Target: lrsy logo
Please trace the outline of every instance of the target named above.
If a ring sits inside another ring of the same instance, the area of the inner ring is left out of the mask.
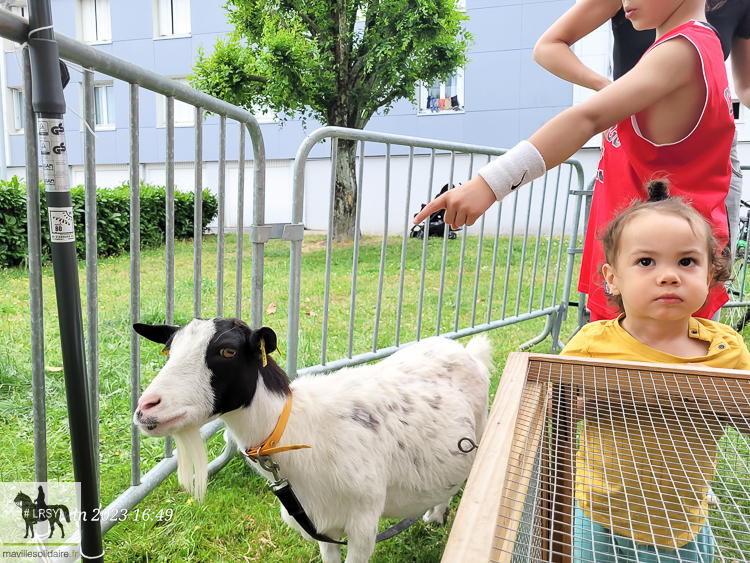
[[[50,525],[50,530],[49,537],[51,538],[55,528],[55,523],[59,526],[63,539],[65,535],[61,519],[64,515],[65,521],[70,522],[69,509],[64,505],[47,505],[45,501],[45,495],[43,491],[43,487],[39,486],[37,499],[33,502],[30,497],[21,491],[15,496],[14,503],[21,509],[22,515],[26,525],[26,534],[23,538],[27,538],[30,531],[32,539],[34,536],[34,525],[42,521],[48,520]]]
[[[51,129],[51,133],[54,135],[58,135],[62,133],[64,133],[64,128],[62,124],[54,126]]]
[[[52,151],[56,154],[60,154],[66,152],[66,148],[64,143],[59,144],[61,145],[57,145],[52,148]]]

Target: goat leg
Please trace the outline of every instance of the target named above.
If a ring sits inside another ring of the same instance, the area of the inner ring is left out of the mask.
[[[351,516],[347,524],[346,532],[348,539],[347,557],[344,563],[368,563],[374,551],[376,537],[377,533],[380,514],[374,512],[368,513],[362,512],[355,516]]]

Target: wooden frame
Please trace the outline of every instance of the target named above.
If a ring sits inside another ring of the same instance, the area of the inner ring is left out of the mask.
[[[577,424],[581,418],[576,405],[577,397],[585,388],[588,397],[619,400],[636,404],[678,404],[683,408],[717,412],[750,420],[750,371],[723,370],[696,365],[672,365],[514,352],[510,354],[501,378],[485,431],[442,558],[443,563],[468,563],[509,560],[519,533],[520,513],[525,501],[535,461],[542,475],[537,495],[543,532],[537,536],[545,560],[557,563],[570,563],[573,516],[573,464]],[[639,380],[635,392],[629,378],[634,372],[649,374],[648,381]],[[675,384],[677,376],[692,385]],[[554,384],[547,376],[555,372]],[[547,452],[555,452],[553,460]]]

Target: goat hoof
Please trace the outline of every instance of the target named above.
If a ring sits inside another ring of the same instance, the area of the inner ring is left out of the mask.
[[[449,514],[450,510],[450,506],[446,503],[432,508],[425,513],[423,517],[423,521],[436,523],[442,525],[445,523],[445,517]]]

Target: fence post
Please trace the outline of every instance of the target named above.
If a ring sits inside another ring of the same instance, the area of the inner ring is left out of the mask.
[[[169,95],[166,99],[166,171],[165,224],[165,251],[166,273],[165,308],[165,324],[174,325],[174,309],[175,269],[174,246],[175,223],[174,200],[174,97]],[[166,459],[173,456],[172,436],[165,436],[164,453]]]
[[[29,42],[32,76],[32,101],[34,110],[38,117],[38,128],[50,225],[52,260],[56,291],[62,355],[65,379],[74,474],[81,487],[81,510],[84,516],[81,523],[81,552],[88,561],[103,562],[102,542],[100,522],[92,519],[99,507],[86,371],[80,294],[75,239],[72,200],[69,185],[63,116],[66,109],[60,73],[58,47],[53,30],[50,0],[29,0]]]
[[[129,185],[130,197],[130,283],[131,287],[130,302],[130,319],[131,325],[140,322],[140,169],[139,146],[139,86],[135,84],[129,84],[129,111],[130,165]],[[131,416],[136,412],[140,395],[140,336],[131,328]],[[140,486],[140,429],[131,419],[131,486]]]
[[[22,50],[23,64],[24,111],[25,127],[27,208],[29,247],[30,323],[32,347],[32,379],[33,397],[35,478],[36,482],[47,482],[46,406],[45,399],[43,305],[41,247],[41,228],[36,125],[36,118],[32,106],[32,95],[31,69],[28,47]]]
[[[253,142],[253,163],[254,169],[253,192],[253,226],[263,225],[265,221],[265,147],[255,139],[263,139],[257,121],[247,122],[246,126]],[[250,325],[254,330],[262,327],[263,319],[264,243],[253,240],[252,245],[251,280],[251,310]],[[288,357],[291,352],[286,352]]]
[[[239,133],[240,137],[239,146],[238,179],[237,241],[236,248],[236,271],[235,302],[235,317],[241,320],[242,314],[242,270],[243,248],[244,226],[244,178],[245,156],[245,125],[239,122]]]
[[[96,181],[95,166],[95,137],[84,125],[82,129],[84,137],[84,164],[86,251],[87,317],[87,350],[88,356],[87,365],[92,423],[92,435],[94,451],[94,461],[98,484],[100,479],[99,460],[99,404],[98,323],[98,267]],[[83,100],[84,120],[93,131],[95,126],[94,69],[84,69],[83,78]]]
[[[226,116],[222,115],[220,118],[220,122],[218,186],[218,209],[217,250],[217,293],[216,316],[223,317],[223,302],[224,296],[223,289],[224,279],[225,209],[226,151]]]
[[[194,175],[195,181],[194,194],[194,268],[193,277],[194,281],[193,294],[193,316],[197,318],[201,316],[201,287],[202,275],[201,270],[202,248],[202,235],[203,231],[202,222],[202,198],[203,136],[203,115],[202,108],[196,106],[195,111],[195,165]]]

